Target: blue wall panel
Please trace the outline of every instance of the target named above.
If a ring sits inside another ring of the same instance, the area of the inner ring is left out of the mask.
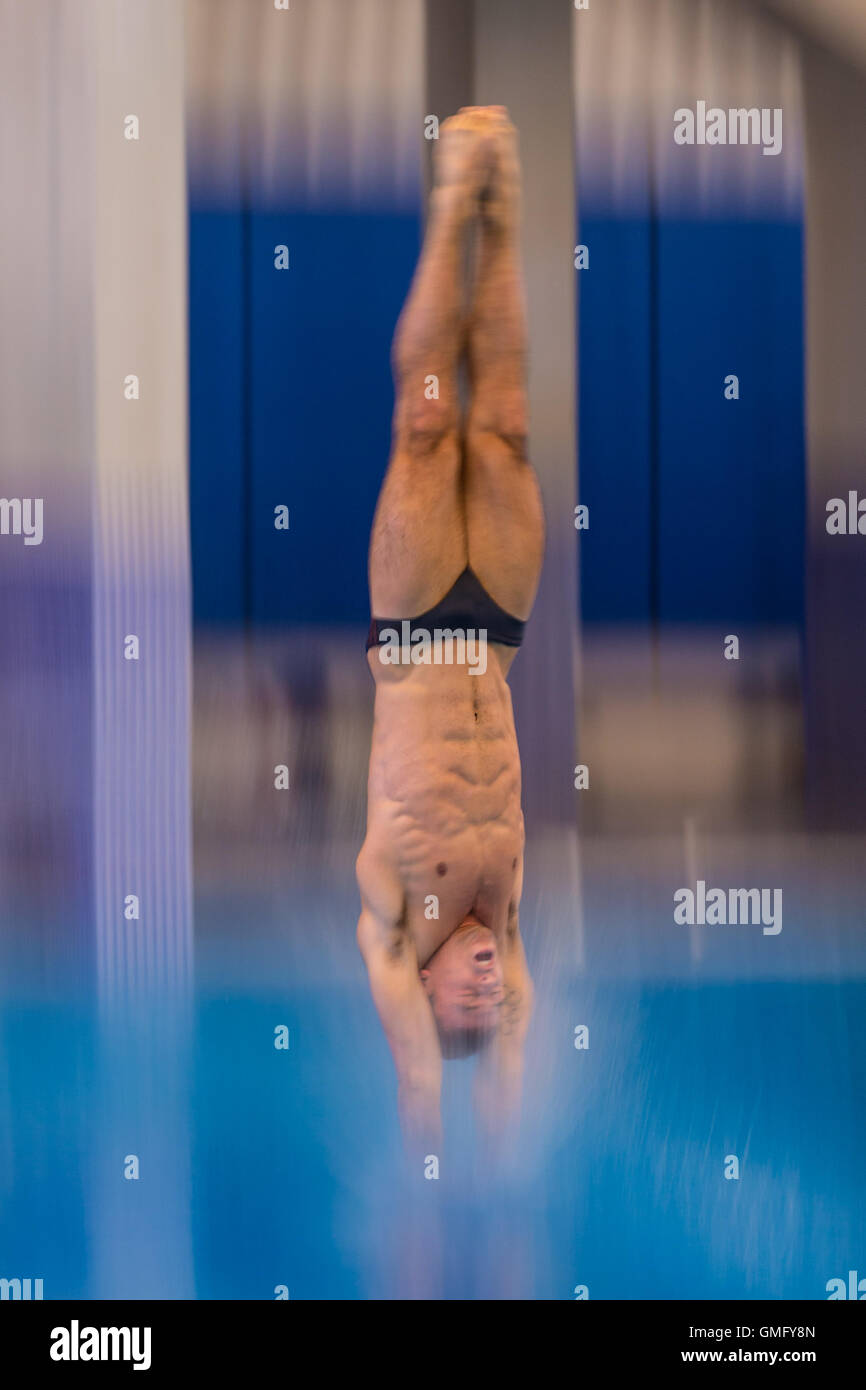
[[[243,618],[243,535],[244,493],[242,411],[243,374],[241,221],[240,212],[192,208],[189,219],[190,488],[191,542],[195,617],[198,621],[236,623]]]
[[[646,220],[583,217],[580,240],[590,248],[589,269],[575,273],[579,276],[579,501],[589,507],[590,527],[579,533],[581,588],[584,618],[599,621],[645,621],[649,616],[650,415],[649,410],[649,229]]]
[[[661,618],[677,622],[801,623],[805,478],[803,426],[802,249],[800,227],[791,224],[698,222],[662,222],[659,235],[660,483]],[[739,379],[740,399],[724,399],[724,378],[733,372]]]
[[[390,342],[419,250],[420,226],[417,216],[295,211],[216,212],[198,208],[190,214],[191,488],[196,621],[237,622],[248,608],[253,623],[365,623],[369,617],[366,562],[370,525],[389,450],[393,396],[390,368]],[[289,506],[290,531],[274,529],[274,507]],[[289,247],[290,269],[274,269],[274,247]]]
[[[802,227],[792,222],[660,219],[656,228],[656,316],[651,315],[653,258],[649,218],[597,218],[583,210],[580,239],[590,247],[590,268],[580,274],[580,500],[590,506],[590,530],[580,534],[583,621],[640,623],[650,616],[652,546],[658,554],[658,617],[662,622],[801,623],[804,501]],[[732,372],[739,376],[740,400],[724,399],[724,378]],[[650,481],[654,447],[658,471],[657,508]],[[653,412],[650,391],[658,392]]]

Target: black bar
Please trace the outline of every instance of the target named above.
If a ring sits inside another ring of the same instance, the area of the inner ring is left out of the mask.
[[[342,1355],[351,1358],[356,1374],[382,1373],[393,1362],[394,1336],[375,1327],[376,1314],[328,1304],[328,1332],[322,1345],[320,1321],[291,1299],[271,1302],[7,1302],[0,1305],[0,1330],[5,1365],[14,1362],[21,1384],[34,1371],[65,1377],[82,1372],[91,1378],[105,1368],[115,1377],[134,1374],[134,1355],[153,1379],[189,1371],[201,1377],[254,1372],[257,1386],[266,1372],[307,1379],[314,1365],[331,1380]],[[699,1368],[709,1364],[777,1367],[806,1366],[826,1381],[827,1372],[857,1365],[865,1324],[861,1314],[834,1301],[642,1302],[574,1301],[568,1312],[544,1314],[545,1343],[540,1353],[524,1344],[522,1358],[531,1358],[538,1371],[566,1357],[575,1375],[637,1371],[645,1378],[678,1367]],[[489,1371],[499,1355],[507,1357],[521,1317],[487,1302],[484,1324],[484,1369]],[[55,1360],[51,1354],[104,1348],[107,1359]],[[127,1329],[128,1337],[117,1337],[116,1350],[128,1359],[110,1359],[115,1344],[110,1336],[94,1338],[86,1329]],[[465,1316],[456,1312],[436,1315],[442,1331]],[[454,1354],[443,1349],[440,1354],[449,1365]],[[417,1326],[430,1329],[429,1312]]]

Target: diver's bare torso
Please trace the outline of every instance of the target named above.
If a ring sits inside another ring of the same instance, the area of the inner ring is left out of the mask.
[[[520,766],[510,692],[505,676],[514,652],[491,644],[485,672],[471,675],[467,666],[396,666],[383,664],[375,647],[367,655],[377,690],[368,786],[367,832],[357,871],[372,897],[387,895],[389,901],[382,904],[393,918],[395,909],[414,942],[420,966],[428,961],[456,927],[471,911],[502,941],[519,905],[524,845]]]

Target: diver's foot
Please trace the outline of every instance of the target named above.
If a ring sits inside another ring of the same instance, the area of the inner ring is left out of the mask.
[[[495,161],[493,129],[500,119],[491,115],[505,108],[477,108],[469,107],[446,119],[441,125],[434,160],[435,192],[458,204],[465,215],[470,216],[478,212],[486,189],[492,177]]]
[[[506,232],[515,230],[520,220],[520,168],[516,127],[510,122],[505,106],[483,108],[487,114],[487,138],[490,155],[490,174],[481,195],[481,216],[483,228]]]

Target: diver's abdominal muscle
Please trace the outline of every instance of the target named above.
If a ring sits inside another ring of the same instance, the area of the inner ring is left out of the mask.
[[[371,756],[371,780],[388,799],[404,802],[411,793],[422,794],[426,789],[455,802],[491,801],[492,805],[505,803],[516,789],[519,798],[519,758],[509,691],[501,677],[491,689],[483,677],[467,686],[453,683],[441,686],[408,682],[377,688]]]
[[[522,823],[520,807],[520,765],[510,695],[501,673],[491,679],[406,681],[377,687],[370,771],[370,804],[380,825],[387,820],[390,837],[416,849],[426,839],[462,837],[467,831],[495,826],[512,838],[520,836]]]

